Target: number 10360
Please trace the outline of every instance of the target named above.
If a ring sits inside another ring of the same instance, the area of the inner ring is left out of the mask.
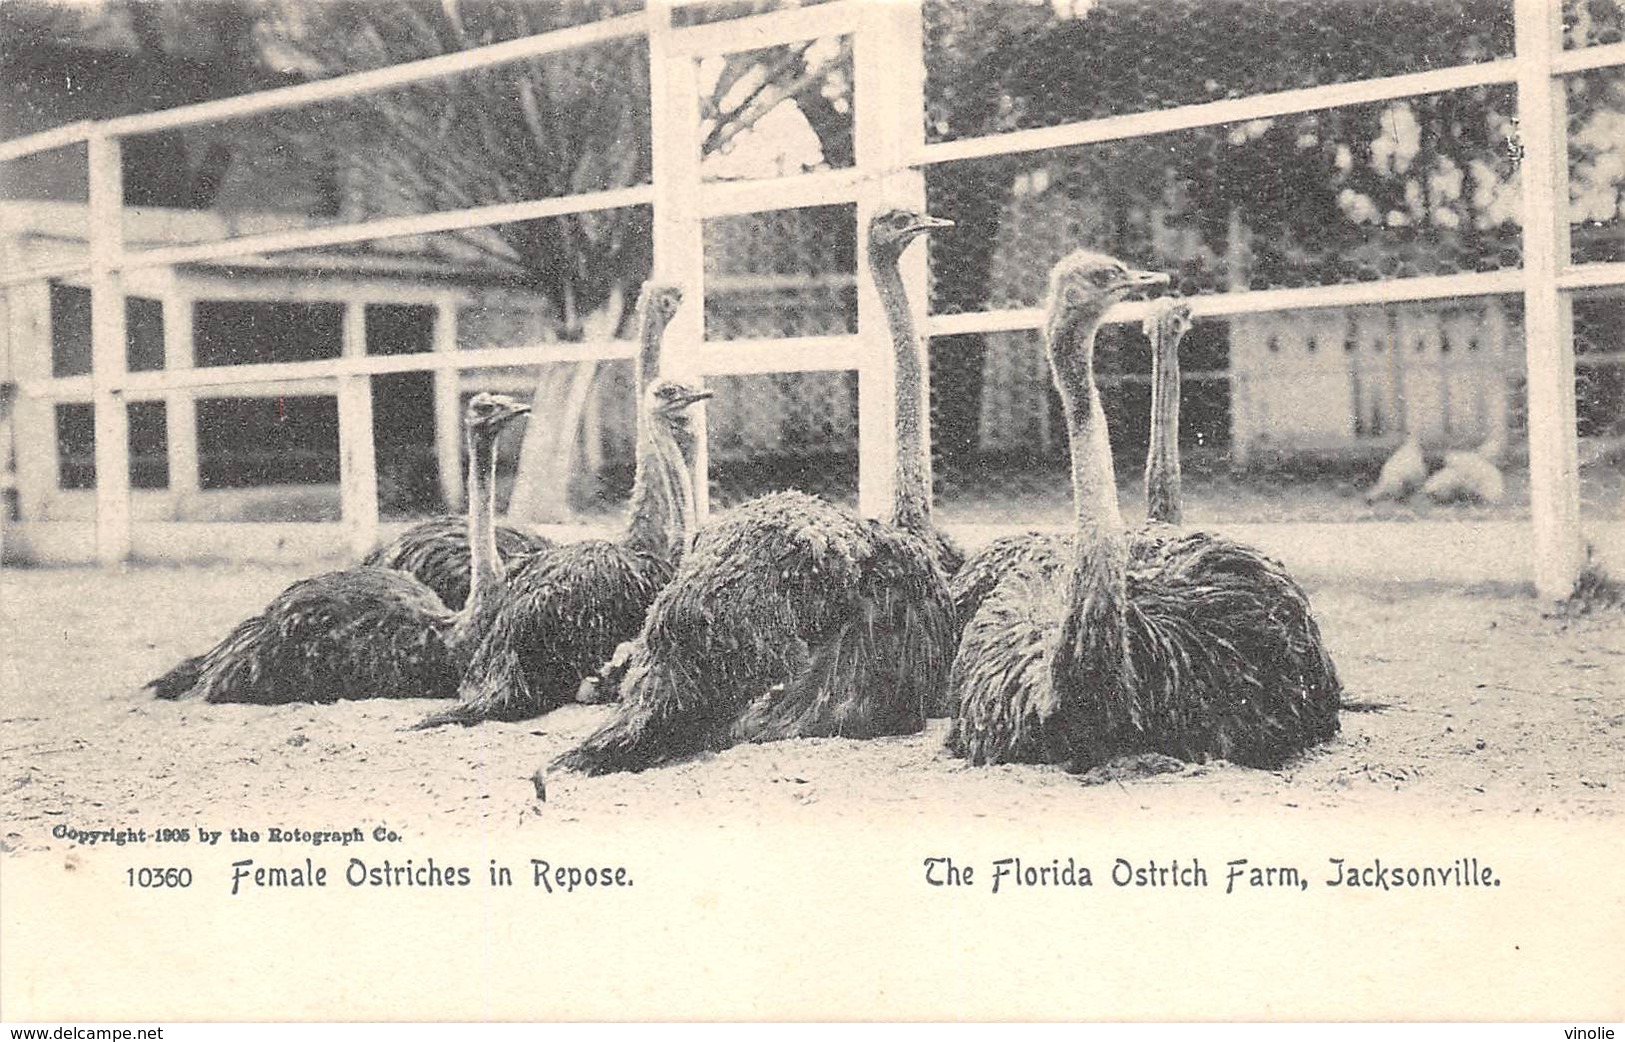
[[[127,868],[127,878],[129,887],[148,888],[186,888],[192,884],[193,876],[191,869],[183,867],[147,867],[135,868]]]

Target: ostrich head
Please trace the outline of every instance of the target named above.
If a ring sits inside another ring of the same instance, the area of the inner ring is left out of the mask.
[[[649,282],[643,288],[647,319],[651,326],[651,332],[658,333],[664,330],[678,310],[683,300],[683,292],[679,286]]]
[[[507,423],[517,417],[530,413],[530,406],[510,396],[490,393],[480,393],[471,398],[466,409],[464,424],[470,435],[482,435],[493,438]]]
[[[693,384],[671,379],[660,379],[651,384],[645,398],[645,408],[649,416],[663,428],[675,435],[686,436],[691,434],[691,419],[690,406],[713,397],[714,392],[699,387]]]
[[[907,209],[895,208],[878,213],[871,220],[869,226],[869,243],[872,257],[896,260],[907,244],[920,234],[937,229],[953,227],[953,221],[915,212]]]
[[[1163,343],[1177,344],[1192,327],[1193,323],[1190,304],[1184,300],[1168,300],[1145,318],[1142,324],[1142,331],[1149,341],[1155,343],[1160,335]]]
[[[1131,269],[1120,260],[1092,251],[1080,250],[1066,256],[1052,268],[1049,282],[1047,339],[1051,353],[1078,347],[1086,340],[1092,345],[1092,337],[1077,337],[1066,335],[1088,328],[1089,332],[1113,303],[1143,289],[1168,284],[1169,276],[1165,273]]]

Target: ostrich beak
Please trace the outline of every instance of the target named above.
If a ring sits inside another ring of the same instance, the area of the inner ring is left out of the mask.
[[[1133,293],[1156,286],[1168,286],[1171,281],[1170,276],[1164,272],[1157,272],[1146,270],[1129,270],[1116,288],[1118,292],[1127,293]]]
[[[715,392],[711,390],[699,390],[678,398],[676,404],[680,407],[687,407],[702,401],[714,398]]]
[[[955,227],[955,222],[949,219],[936,217],[929,215],[920,215],[917,221],[908,228],[909,239],[918,234]]]

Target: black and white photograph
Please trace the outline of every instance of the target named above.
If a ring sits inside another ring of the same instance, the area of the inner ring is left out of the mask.
[[[2,0],[0,20],[0,1021],[13,1025],[680,1021],[1493,1022],[1606,1033],[1625,1007],[1625,0]]]

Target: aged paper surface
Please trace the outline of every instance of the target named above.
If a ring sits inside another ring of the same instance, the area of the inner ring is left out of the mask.
[[[398,702],[263,707],[154,702],[139,685],[214,640],[316,564],[214,565],[5,569],[0,575],[0,1017],[12,1021],[365,1020],[1534,1020],[1582,1023],[1625,1019],[1625,872],[1621,871],[1620,789],[1625,777],[1625,629],[1612,614],[1570,621],[1544,616],[1505,554],[1527,555],[1525,515],[1417,525],[1414,539],[1395,525],[1256,525],[1247,532],[1304,580],[1353,702],[1337,739],[1281,772],[1217,765],[1079,779],[1047,766],[967,767],[942,753],[943,721],[919,735],[862,742],[828,739],[737,748],[684,765],[596,780],[550,773],[543,798],[531,774],[603,722],[606,708],[570,705],[539,720],[409,734],[424,705]],[[183,540],[217,538],[216,557],[233,560],[232,537],[203,525],[142,544],[154,557],[187,557]],[[33,540],[94,541],[83,516]],[[1597,540],[1620,540],[1613,521],[1594,527]]]
[[[1612,825],[1342,816],[1308,823],[1252,816],[1170,825],[1123,813],[1088,822],[770,823],[667,826],[468,843],[415,838],[393,855],[484,869],[491,857],[516,866],[516,885],[507,891],[476,884],[464,892],[319,890],[228,896],[226,854],[186,854],[198,880],[189,893],[131,891],[121,877],[141,856],[110,849],[6,859],[4,984],[8,1020],[356,1019],[361,1020],[736,1019],[1267,1020],[1618,1020],[1621,902]],[[1226,859],[1303,865],[1308,892],[1131,892],[1108,879],[1113,857],[1198,859],[1222,886]],[[1464,854],[1495,870],[1499,889],[1348,894],[1321,887],[1328,854],[1431,863]],[[1094,889],[952,890],[925,885],[921,858],[950,852],[956,863],[982,867],[1013,854],[1036,864],[1072,857],[1097,869]],[[628,890],[545,896],[524,877],[527,857],[626,864],[637,884]],[[344,858],[318,853],[338,878]]]

